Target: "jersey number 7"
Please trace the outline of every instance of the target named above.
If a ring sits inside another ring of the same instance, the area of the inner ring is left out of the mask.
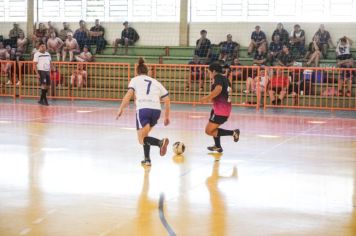
[[[148,83],[147,89],[146,92],[147,96],[150,92],[150,89],[152,82],[153,81],[147,80],[145,79],[144,81]]]

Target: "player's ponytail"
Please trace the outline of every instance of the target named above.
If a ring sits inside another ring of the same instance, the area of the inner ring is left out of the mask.
[[[138,66],[136,68],[137,74],[141,75],[142,74],[147,75],[148,73],[148,68],[145,64],[145,62],[143,58],[141,56],[138,60]]]

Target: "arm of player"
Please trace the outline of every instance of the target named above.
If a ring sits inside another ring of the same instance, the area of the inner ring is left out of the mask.
[[[169,96],[164,96],[166,97],[162,98],[163,103],[164,101],[165,107],[164,122],[165,127],[166,126],[169,125],[170,121],[170,100]]]
[[[116,119],[117,119],[122,115],[123,111],[128,105],[131,99],[134,94],[134,90],[133,89],[129,89],[125,95],[123,99],[121,104],[117,113]]]
[[[220,94],[222,90],[222,86],[221,85],[217,85],[214,89],[210,94],[201,98],[200,97],[200,102],[202,103],[209,102],[214,98]]]

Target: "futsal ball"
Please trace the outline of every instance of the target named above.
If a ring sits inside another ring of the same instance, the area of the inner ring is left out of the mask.
[[[180,154],[184,153],[185,149],[185,147],[184,143],[180,142],[175,142],[173,145],[173,151],[176,155],[180,155]]]

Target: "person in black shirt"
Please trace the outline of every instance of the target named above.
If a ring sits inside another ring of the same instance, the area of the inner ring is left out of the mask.
[[[265,53],[267,49],[267,41],[266,36],[264,32],[260,30],[260,26],[256,25],[254,33],[253,31],[251,35],[251,40],[250,44],[248,48],[248,55],[251,55],[252,51],[255,49],[257,50],[260,46],[261,48],[263,53]]]
[[[230,34],[227,35],[227,40],[219,43],[220,51],[219,60],[226,61],[233,61],[233,59],[238,57],[239,44],[236,42],[232,41],[232,35]]]
[[[258,66],[265,65],[267,59],[266,57],[266,53],[262,51],[262,49],[263,48],[259,47],[256,52],[254,56],[253,64],[256,65],[260,65]]]
[[[272,41],[269,46],[268,61],[269,61],[271,66],[273,66],[276,58],[278,58],[279,55],[282,51],[283,45],[281,41],[280,40],[280,35],[276,33],[273,39],[273,43]]]
[[[125,55],[129,54],[128,53],[128,46],[131,46],[135,44],[139,39],[140,38],[139,35],[135,29],[131,27],[129,27],[129,23],[126,21],[123,23],[124,27],[124,28],[121,33],[121,37],[120,39],[116,39],[114,43],[114,50],[113,55],[117,53],[117,49],[119,44],[123,46],[125,46]]]
[[[207,31],[205,30],[201,30],[200,32],[201,38],[196,41],[196,47],[194,53],[194,55],[198,56],[200,59],[204,64],[208,62],[210,53],[211,51],[211,44],[210,40],[206,38],[207,34]]]
[[[289,34],[286,29],[285,31],[283,24],[282,23],[278,23],[277,26],[272,35],[272,40],[274,40],[275,36],[275,35],[279,35],[279,38],[282,43],[282,44],[286,44],[289,43]]]
[[[100,23],[99,19],[96,19],[95,22],[95,26],[91,27],[90,30],[89,35],[90,33],[90,44],[96,44],[96,52],[97,54],[101,54],[104,48],[105,48],[106,42],[104,38],[105,31],[104,27],[100,25]]]
[[[295,61],[294,57],[290,51],[290,47],[287,45],[283,45],[283,47],[282,51],[278,57],[277,61],[277,65],[279,66],[288,67],[293,65]]]
[[[210,136],[213,136],[215,144],[214,146],[209,146],[207,150],[214,151],[219,152],[219,153],[223,152],[220,142],[220,136],[233,136],[233,140],[237,142],[239,141],[240,129],[231,130],[227,130],[218,128],[227,121],[230,115],[231,111],[231,85],[228,79],[223,75],[223,68],[219,62],[213,62],[209,67],[210,78],[214,80],[214,82],[211,87],[211,91],[209,95],[200,98],[200,102],[204,103],[212,101],[213,103],[213,108],[210,115],[209,121],[205,129],[205,133]]]
[[[315,35],[313,40],[314,41],[309,44],[308,51],[304,59],[306,60],[309,59],[306,64],[309,66],[313,63],[314,63],[317,68],[319,65],[319,61],[322,55],[321,50],[322,47],[319,40],[319,36],[317,35]]]
[[[321,24],[318,30],[313,37],[318,36],[319,39],[320,49],[322,53],[324,60],[327,56],[327,52],[329,48],[329,44],[331,44],[332,47],[335,47],[331,39],[330,33],[329,32],[325,30],[325,26],[322,24]]]

